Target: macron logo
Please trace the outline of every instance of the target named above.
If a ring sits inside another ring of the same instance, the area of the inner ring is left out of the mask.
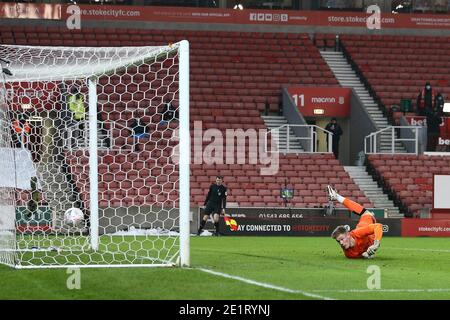
[[[336,101],[337,100],[333,97],[312,97],[311,99],[312,103],[335,103]]]

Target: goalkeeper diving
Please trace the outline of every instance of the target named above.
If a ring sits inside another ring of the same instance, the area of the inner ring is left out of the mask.
[[[361,205],[353,201],[338,194],[332,187],[328,186],[328,196],[331,201],[337,201],[361,217],[360,218],[355,230],[351,231],[349,225],[339,226],[332,232],[331,237],[337,241],[343,250],[346,257],[349,258],[373,258],[379,248],[383,233],[382,228],[382,224],[376,222],[374,215],[372,212],[366,209]]]

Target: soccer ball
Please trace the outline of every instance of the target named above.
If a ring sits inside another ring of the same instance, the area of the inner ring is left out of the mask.
[[[64,217],[65,223],[69,224],[70,225],[75,226],[79,224],[83,221],[84,217],[84,215],[82,211],[78,208],[70,208],[65,212]]]

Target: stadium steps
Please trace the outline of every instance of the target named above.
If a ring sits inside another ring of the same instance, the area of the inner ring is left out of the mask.
[[[381,110],[379,110],[378,106],[356,74],[352,69],[341,52],[325,51],[320,51],[321,55],[328,64],[342,87],[353,88],[362,102],[364,107],[368,112],[370,116],[376,124],[379,130],[389,127],[388,121],[383,115]],[[384,132],[381,134],[380,149],[380,153],[391,153],[391,140],[389,132]],[[406,153],[406,150],[401,142],[395,142],[395,153]]]
[[[103,133],[99,130],[98,132],[97,139],[97,149],[100,150],[105,150],[109,149],[107,146],[106,140],[108,139],[108,135],[107,135]],[[76,141],[76,147],[74,148],[89,148],[89,140],[87,139],[80,139]]]
[[[344,169],[364,193],[367,198],[374,204],[375,208],[383,208],[387,210],[388,217],[403,217],[403,214],[400,214],[399,208],[395,206],[392,200],[388,199],[388,197],[378,185],[366,171],[364,166],[345,166]]]
[[[286,153],[300,153],[304,151],[292,128],[289,129],[289,149],[288,151],[287,129],[288,128],[284,127],[279,130],[279,152]],[[289,124],[284,116],[279,116],[271,115],[269,116],[262,116],[263,119],[269,131],[283,126]]]

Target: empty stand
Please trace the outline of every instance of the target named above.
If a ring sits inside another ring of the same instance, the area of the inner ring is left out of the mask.
[[[286,85],[321,86],[337,86],[338,82],[308,35],[293,33],[220,32],[178,30],[150,30],[101,28],[70,31],[64,28],[42,26],[38,28],[2,26],[0,30],[1,41],[6,44],[17,44],[63,46],[130,46],[163,45],[185,39],[190,40],[190,99],[191,130],[195,121],[202,121],[203,129],[216,128],[223,132],[227,129],[267,129],[260,115],[268,101],[271,111],[278,112],[281,96],[281,88]],[[109,131],[112,126],[114,150],[102,152],[99,156],[99,172],[102,178],[99,182],[100,207],[111,206],[151,205],[155,200],[174,199],[179,195],[165,192],[178,183],[164,173],[174,171],[174,165],[167,164],[157,172],[153,169],[159,152],[168,155],[173,147],[171,142],[164,151],[155,149],[155,142],[151,137],[140,153],[119,149],[132,143],[128,128],[130,120],[137,115],[150,124],[150,134],[160,137],[165,131],[158,126],[160,109],[163,102],[153,99],[151,104],[145,103],[147,97],[152,96],[152,88],[146,82],[150,79],[164,85],[165,75],[157,75],[152,79],[142,77],[130,84],[130,77],[110,77],[115,90],[100,78],[101,90],[98,100],[102,107],[98,117],[106,122],[105,127]],[[230,190],[228,201],[243,206],[281,206],[280,190],[286,182],[296,189],[292,205],[299,207],[320,207],[327,203],[326,184],[334,184],[341,194],[361,203],[368,208],[372,206],[332,154],[303,154],[299,155],[280,155],[280,170],[276,176],[261,176],[259,170],[262,165],[234,164],[192,164],[191,169],[191,204],[202,205],[208,188],[216,174],[225,175],[225,183]],[[81,150],[66,154],[66,159],[83,200],[87,202],[89,198],[87,183],[88,175],[84,168],[88,161],[87,154]],[[132,95],[140,95],[142,102],[129,101]],[[112,176],[119,167],[123,174]]]
[[[420,209],[431,209],[433,201],[432,197],[433,193],[433,174],[450,174],[450,156],[405,155],[396,156],[388,155],[370,155],[368,159],[378,173],[383,179],[386,186],[392,190],[407,207],[411,213],[419,213]]]
[[[411,99],[415,105],[417,96],[424,86],[426,81],[429,81],[434,89],[446,97],[450,97],[450,37],[444,37],[369,35],[342,35],[341,40],[354,62],[358,64],[360,69],[385,106],[389,108],[393,105],[400,105],[400,99]]]

